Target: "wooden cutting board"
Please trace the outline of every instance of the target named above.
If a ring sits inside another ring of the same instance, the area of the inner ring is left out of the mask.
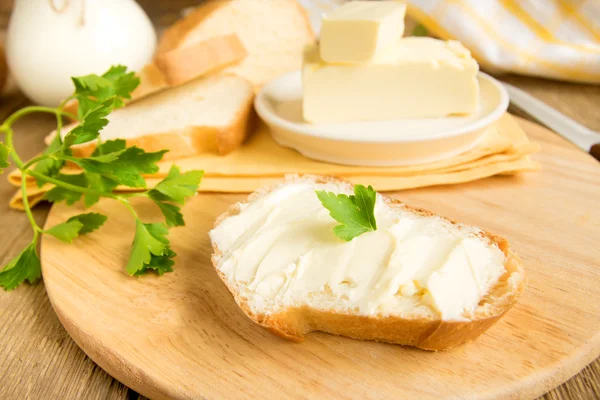
[[[219,194],[198,195],[184,209],[188,226],[174,230],[170,238],[178,254],[175,272],[159,277],[129,278],[124,269],[135,226],[126,208],[112,201],[102,201],[92,209],[109,215],[109,221],[101,230],[68,245],[47,237],[42,242],[43,277],[52,305],[70,335],[91,358],[114,377],[149,398],[380,398],[409,399],[450,398],[533,398],[562,383],[600,355],[600,163],[538,125],[519,120],[532,139],[542,144],[542,153],[535,158],[543,164],[543,172],[515,177],[496,177],[457,186],[426,188],[393,194],[404,201],[505,236],[525,262],[529,283],[519,303],[496,325],[480,339],[447,352],[433,353],[399,346],[360,341],[319,333],[310,334],[302,345],[288,342],[271,335],[245,318],[216,274],[209,260],[211,251],[207,233],[216,217],[243,196]],[[82,210],[55,205],[46,223],[48,227]],[[141,201],[136,205],[144,220],[160,219],[157,210]]]

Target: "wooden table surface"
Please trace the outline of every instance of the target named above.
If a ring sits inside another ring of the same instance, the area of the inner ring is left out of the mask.
[[[48,300],[43,283],[34,286],[24,285],[12,292],[0,291],[0,399],[138,399],[138,395],[108,375],[88,358],[70,338],[58,320]],[[600,131],[600,86],[563,83],[525,77],[504,76],[503,79],[531,93],[567,115],[596,131]],[[23,213],[8,208],[8,200],[15,191],[2,176],[0,182],[0,264],[3,265],[30,241],[31,233],[29,224]],[[600,359],[597,360],[564,384],[545,395],[542,399],[585,399],[600,398]],[[56,125],[52,116],[38,115],[21,121],[15,127],[17,148],[26,159],[43,149],[42,138]],[[156,0],[139,1],[146,9],[153,20],[160,25],[170,22],[174,17],[172,10],[198,2],[191,0],[173,0],[169,2],[160,2]],[[27,100],[19,93],[0,99],[0,122],[12,111],[27,104]],[[0,30],[5,29],[13,0],[0,0]],[[34,214],[41,225],[49,210],[49,205],[43,204],[37,207]]]

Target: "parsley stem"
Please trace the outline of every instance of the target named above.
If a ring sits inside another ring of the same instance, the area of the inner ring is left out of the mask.
[[[60,137],[62,128],[62,118],[60,114],[60,111],[57,109],[55,113],[56,118],[57,122],[57,125],[56,134],[59,138]]]
[[[73,94],[62,101],[57,108],[58,108],[58,110],[62,111],[65,105],[71,100],[75,98],[75,97]]]
[[[21,159],[17,153],[14,147],[13,138],[14,132],[11,127],[7,126],[9,127],[3,128],[6,133],[5,140],[6,140],[6,144],[10,149],[10,153],[11,157],[19,169],[23,169],[23,163]]]
[[[71,100],[74,99],[74,95],[71,95],[60,103],[55,112],[57,123],[56,136],[57,134],[60,138],[62,128],[63,126],[63,122],[60,114],[65,115],[69,114],[68,116],[73,120],[74,120],[78,119],[74,115],[67,113],[66,114],[63,110],[64,106]]]
[[[39,106],[29,106],[21,109],[15,112],[6,119],[2,125],[0,125],[0,130],[5,131],[11,128],[12,124],[17,120],[29,114],[37,112],[42,112],[54,114],[59,114],[65,116],[67,116],[72,119],[77,119],[74,115],[56,108]]]
[[[25,170],[32,166],[34,164],[45,159],[50,158],[52,156],[45,154],[42,155],[38,156],[30,160],[21,167],[22,170]]]
[[[49,177],[38,172],[34,170],[29,170],[28,174],[38,179],[72,191],[81,193],[85,194],[89,194],[97,196],[118,199],[117,195],[101,192],[91,189],[75,185],[73,185],[63,181]]]
[[[127,199],[120,196],[116,196],[117,201],[118,200],[128,208],[134,217],[134,218],[139,219],[138,215],[134,208],[132,207],[130,203]]]
[[[27,194],[27,185],[26,181],[27,175],[27,170],[23,170],[22,173],[21,186],[22,198],[24,210],[31,225],[34,231],[34,241],[37,239],[38,233],[42,231],[42,230],[37,224],[33,216],[29,202]]]

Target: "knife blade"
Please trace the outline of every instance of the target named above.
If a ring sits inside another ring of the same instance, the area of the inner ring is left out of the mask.
[[[509,84],[502,82],[509,95],[511,103],[554,131],[587,152],[600,161],[600,134],[580,124],[548,105],[522,90]]]

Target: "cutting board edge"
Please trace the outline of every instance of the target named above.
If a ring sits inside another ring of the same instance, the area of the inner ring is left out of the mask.
[[[70,320],[55,304],[50,289],[46,287],[51,304],[61,323],[69,335],[91,360],[111,376],[130,388],[146,397],[157,400],[180,399],[188,398],[190,396],[166,385],[162,385],[142,369],[126,362],[117,353],[103,345],[101,341],[95,341],[93,337]],[[500,388],[495,392],[486,394],[482,399],[506,400],[521,399],[535,399],[564,383],[577,374],[593,361],[600,356],[600,332],[588,344],[590,348],[581,347],[569,357],[560,361],[560,367],[546,368],[543,374],[537,373],[533,379],[514,381],[511,385]],[[95,350],[91,342],[97,342],[98,350]]]
[[[94,340],[93,336],[83,330],[68,317],[56,306],[47,284],[46,288],[52,307],[61,323],[69,335],[81,350],[95,363],[111,376],[126,386],[151,399],[161,400],[163,399],[184,398],[184,394],[170,388],[165,385],[161,385],[153,379],[141,369],[127,362],[113,350],[107,347],[100,341]],[[91,343],[96,342],[97,348]],[[42,270],[44,269],[44,265],[42,261]]]

